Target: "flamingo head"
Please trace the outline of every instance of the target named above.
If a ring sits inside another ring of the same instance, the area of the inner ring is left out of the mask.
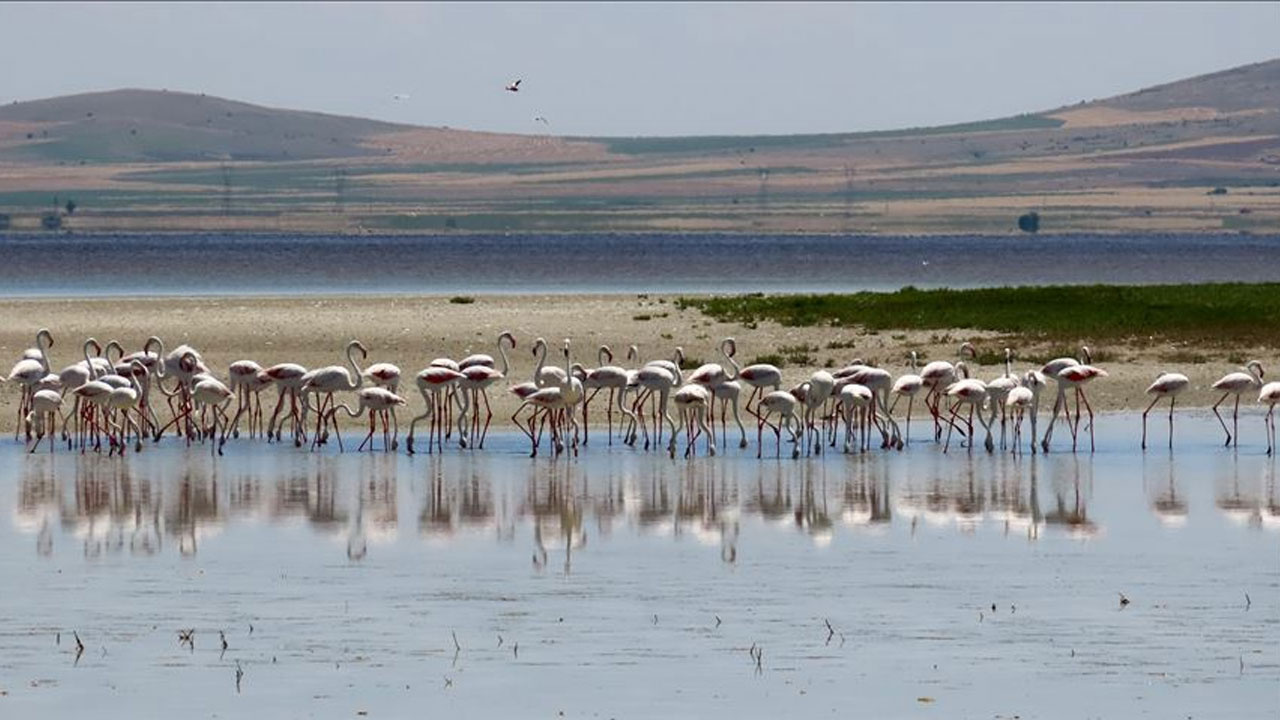
[[[960,347],[959,354],[963,357],[967,354],[968,357],[973,358],[977,358],[977,352],[975,348],[971,343],[966,341]]]
[[[509,331],[503,331],[499,336],[499,343],[500,345],[505,338],[510,344],[511,349],[515,349],[517,345],[514,335]]]
[[[37,346],[41,346],[42,337],[47,344],[46,347],[53,348],[54,342],[51,333],[47,328],[42,328],[37,332],[36,341]]]

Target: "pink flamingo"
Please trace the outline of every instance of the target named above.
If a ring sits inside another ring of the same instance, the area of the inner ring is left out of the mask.
[[[280,363],[264,369],[262,374],[276,387],[278,394],[277,403],[267,424],[267,436],[268,442],[281,440],[281,428],[276,425],[286,398],[289,397],[290,407],[288,418],[291,422],[295,446],[300,446],[305,436],[305,429],[301,421],[301,413],[299,393],[305,381],[309,379],[307,368],[293,363]],[[279,426],[284,422],[282,418]]]
[[[857,440],[860,452],[865,453],[869,447],[868,439],[869,437],[868,426],[871,422],[874,397],[870,389],[857,383],[847,382],[841,386],[839,393],[839,411],[845,425],[845,434],[843,448],[844,453],[850,453],[851,443]],[[855,423],[859,434],[855,437]]]
[[[385,451],[398,449],[398,427],[396,423],[395,408],[406,405],[406,400],[386,388],[377,386],[361,389],[357,392],[358,404],[356,410],[343,403],[337,405],[329,411],[333,415],[339,410],[343,411],[351,418],[355,418],[366,412],[369,416],[369,431],[356,452],[362,451],[367,444],[373,450],[373,438],[377,421],[381,417]],[[389,431],[387,419],[389,415],[395,428],[394,434],[389,437]],[[340,453],[343,450],[340,435],[339,443]]]
[[[461,372],[446,367],[432,366],[419,372],[415,377],[415,383],[426,405],[424,413],[412,419],[406,442],[407,454],[414,454],[414,433],[417,422],[430,417],[431,424],[429,432],[428,453],[432,452],[433,445],[437,445],[443,452],[444,432],[443,425],[448,421],[443,418],[444,410],[443,405],[449,403],[450,393],[464,376]]]
[[[942,423],[940,412],[940,403],[946,389],[957,379],[957,367],[948,361],[933,361],[925,365],[920,374],[924,387],[929,388],[924,401],[934,421],[935,431],[935,442],[941,440]],[[971,359],[976,357],[976,349],[968,342],[964,342],[959,346],[958,355],[963,359],[967,354]]]
[[[1082,387],[1093,379],[1107,377],[1106,371],[1088,364],[1067,365],[1057,373],[1059,392],[1059,402],[1055,402],[1055,412],[1042,444],[1042,450],[1048,453],[1048,446],[1052,433],[1052,429],[1057,417],[1056,409],[1060,403],[1065,411],[1066,407],[1065,391],[1069,387],[1075,390],[1076,398],[1075,424],[1070,425],[1073,439],[1073,452],[1076,448],[1078,428],[1080,418],[1079,406],[1082,400],[1090,417],[1089,427],[1091,442],[1091,452],[1095,450],[1093,412]],[[1087,346],[1084,350],[1086,362],[1091,359]]]
[[[776,366],[765,363],[752,364],[742,369],[734,358],[736,354],[736,341],[731,337],[725,340],[731,350],[725,355],[734,368],[734,374],[729,380],[739,380],[753,387],[745,405],[747,412],[759,418],[758,408],[753,408],[751,402],[766,388],[772,388],[775,392],[780,388],[782,376],[780,371]]]

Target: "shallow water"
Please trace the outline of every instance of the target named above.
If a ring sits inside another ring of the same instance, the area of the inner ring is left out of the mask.
[[[482,454],[452,449],[435,456],[315,453],[233,441],[222,459],[172,441],[121,460],[63,452],[27,456],[10,439],[0,451],[0,717],[118,716],[134,708],[161,715],[398,717],[445,711],[460,717],[813,717],[1276,717],[1280,698],[1280,499],[1276,462],[1263,456],[1261,422],[1250,415],[1239,451],[1222,449],[1211,414],[1180,414],[1177,450],[1137,451],[1138,418],[1130,413],[1098,417],[1098,453],[1011,457],[914,442],[907,452],[756,461],[753,449],[688,461],[601,445],[599,433],[578,460],[529,459],[521,435],[493,435]],[[192,648],[179,644],[178,630],[195,628]],[[86,646],[77,660],[73,630]],[[757,669],[751,647],[764,649]]]
[[[1280,235],[996,236],[613,235],[257,236],[201,235],[112,235],[0,236],[0,296],[200,295],[362,293],[612,293],[651,292],[826,292],[897,289],[910,284],[924,288],[1097,283],[1128,284],[1273,281],[1280,258]]]

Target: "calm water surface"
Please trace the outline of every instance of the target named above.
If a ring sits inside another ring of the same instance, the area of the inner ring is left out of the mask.
[[[930,237],[687,235],[248,236],[215,235],[118,236],[80,235],[0,236],[0,296],[189,295],[359,293],[577,293],[895,290],[903,286],[942,287],[1094,283],[1137,284],[1225,281],[1274,281],[1280,260],[1280,235],[1007,236],[946,236]]]
[[[27,456],[9,440],[0,449],[0,717],[24,717],[161,716],[417,717],[447,712],[459,717],[895,717],[1056,718],[1117,717],[1274,718],[1280,707],[1280,500],[1276,463],[1262,455],[1260,427],[1238,452],[1216,447],[1216,421],[1202,413],[1180,419],[1178,451],[1136,452],[1135,415],[1100,415],[1097,455],[989,456],[914,444],[907,452],[760,462],[738,451],[691,461],[594,446],[577,460],[529,459],[518,435],[494,435],[489,451],[423,456],[316,453],[233,441],[222,459],[172,441],[122,460],[63,452]],[[179,644],[178,630],[192,628],[194,648]],[[86,646],[77,660],[73,630]]]

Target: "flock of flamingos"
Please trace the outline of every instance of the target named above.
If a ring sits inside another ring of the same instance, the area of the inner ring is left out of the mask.
[[[588,410],[594,399],[607,389],[608,444],[613,443],[616,408],[623,443],[663,449],[673,457],[683,435],[686,457],[695,454],[700,439],[711,456],[728,441],[730,416],[739,433],[739,448],[749,446],[743,411],[756,425],[757,458],[763,454],[765,427],[775,436],[775,456],[781,456],[784,430],[789,436],[792,458],[842,444],[844,452],[866,452],[876,434],[882,448],[903,449],[909,438],[914,400],[920,392],[933,424],[933,440],[949,450],[953,431],[970,450],[975,444],[975,416],[987,451],[994,452],[993,429],[999,417],[1001,447],[1021,452],[1023,419],[1029,415],[1031,451],[1049,451],[1055,425],[1061,415],[1077,448],[1083,404],[1091,451],[1094,447],[1093,413],[1085,393],[1087,384],[1108,374],[1092,364],[1088,347],[1081,348],[1080,358],[1062,357],[1019,375],[1012,371],[1012,351],[1005,349],[1005,373],[989,382],[970,377],[964,358],[977,356],[972,344],[961,344],[957,362],[933,361],[918,369],[913,351],[910,372],[895,378],[886,370],[856,361],[836,371],[818,370],[798,386],[783,390],[781,370],[770,364],[738,365],[736,340],[724,338],[719,349],[729,367],[711,362],[685,374],[681,347],[673,360],[654,360],[641,365],[635,345],[627,353],[634,370],[615,365],[609,347],[600,346],[595,369],[572,362],[570,340],[563,343],[564,368],[547,364],[548,344],[540,337],[531,346],[536,363],[529,380],[506,388],[522,401],[511,419],[528,438],[535,457],[547,430],[556,455],[588,444]],[[24,432],[32,453],[45,441],[50,451],[60,442],[100,452],[104,434],[111,454],[142,450],[144,437],[157,441],[170,430],[190,442],[207,442],[218,455],[229,437],[239,437],[242,420],[249,437],[265,435],[269,442],[283,442],[286,431],[295,446],[325,444],[332,433],[342,448],[336,415],[368,416],[368,432],[358,449],[372,448],[380,422],[384,450],[398,449],[397,409],[408,402],[398,394],[401,370],[388,362],[359,366],[369,353],[358,340],[345,346],[346,363],[311,370],[288,362],[264,368],[250,359],[230,364],[225,382],[214,375],[197,350],[184,344],[167,352],[161,339],[151,336],[140,351],[129,354],[114,340],[104,347],[91,337],[83,345],[83,359],[54,374],[48,355],[55,342],[48,329],[41,329],[5,381],[22,389],[15,439]],[[459,446],[482,448],[492,418],[487,391],[511,374],[507,350],[517,348],[515,336],[506,331],[497,338],[499,361],[484,353],[458,360],[436,359],[412,378],[427,407],[410,422],[405,448],[413,454],[416,424],[428,423],[427,452],[442,448],[456,431]],[[1275,447],[1274,406],[1280,402],[1280,382],[1263,383],[1263,365],[1255,360],[1211,386],[1222,395],[1213,407],[1230,444],[1237,439],[1240,396],[1254,391],[1269,408],[1265,418],[1269,455]],[[1143,415],[1142,448],[1147,446],[1147,416],[1162,399],[1169,399],[1169,444],[1172,449],[1175,397],[1190,386],[1186,375],[1165,372],[1145,390],[1153,398]],[[1041,393],[1051,380],[1057,388],[1052,415],[1043,436],[1036,437]],[[272,386],[278,391],[274,409],[266,419],[260,394]],[[1235,396],[1232,428],[1218,412],[1218,405]],[[893,413],[899,401],[906,399],[905,438]],[[153,400],[157,389],[168,407],[168,420],[162,419]],[[334,400],[339,392],[355,392],[356,407]],[[1074,418],[1068,395],[1075,395]],[[739,397],[750,386],[745,404]]]

